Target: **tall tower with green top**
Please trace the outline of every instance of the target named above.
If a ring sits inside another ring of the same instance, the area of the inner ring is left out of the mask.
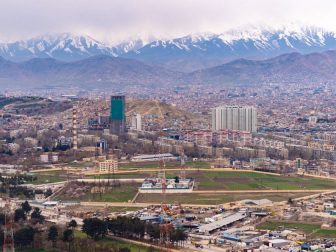
[[[126,125],[125,106],[125,96],[111,96],[110,116],[110,132],[113,134],[117,134],[124,133],[126,130]]]

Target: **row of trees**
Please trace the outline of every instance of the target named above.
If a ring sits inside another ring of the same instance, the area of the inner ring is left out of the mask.
[[[85,219],[83,224],[82,231],[95,240],[103,239],[109,232],[115,236],[128,238],[142,240],[146,238],[155,243],[170,242],[171,244],[179,246],[183,244],[187,237],[186,233],[182,229],[178,228],[174,228],[171,224],[164,225],[160,225],[155,223],[150,223],[143,221],[138,218],[120,217],[114,219],[109,219],[103,220],[96,218],[89,218]]]
[[[41,225],[44,221],[44,217],[41,212],[41,210],[37,207],[33,209],[27,201],[26,201],[22,203],[20,208],[17,208],[14,212],[14,214],[13,219],[15,223],[20,222],[26,221],[28,218],[26,217],[30,216],[30,220],[33,225],[40,223]],[[5,223],[5,215],[4,213],[0,213],[0,225],[4,225]]]
[[[45,240],[49,241],[52,245],[52,247],[56,247],[56,242],[60,239],[66,246],[69,252],[71,248],[70,246],[74,238],[74,230],[77,226],[76,221],[72,220],[67,226],[63,233],[59,231],[58,227],[54,225],[50,226],[49,230],[45,230],[44,226],[36,224],[44,224],[44,219],[39,208],[35,208],[33,209],[27,201],[26,201],[21,204],[20,208],[16,209],[12,218],[14,221],[13,225],[14,233],[14,239],[15,247],[19,249],[33,248],[42,246],[42,241]],[[0,213],[0,227],[5,225],[5,221],[6,217],[4,213]],[[2,228],[0,231],[0,245],[2,246],[4,241],[3,240],[4,236]],[[30,221],[28,221],[28,216],[30,216]]]

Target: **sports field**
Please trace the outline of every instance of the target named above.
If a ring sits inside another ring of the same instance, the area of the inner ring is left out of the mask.
[[[249,190],[268,189],[283,190],[314,189],[336,189],[336,181],[334,180],[323,179],[308,177],[293,177],[251,172],[231,171],[216,171],[212,172],[208,171],[195,171],[187,173],[187,177],[193,177],[198,185],[197,189],[202,190],[216,190],[220,189],[227,190]],[[175,176],[172,174],[168,174],[168,176]]]
[[[329,190],[336,189],[336,181],[334,180],[309,177],[291,176],[287,176],[261,173],[246,171],[221,171],[201,170],[199,171],[195,170],[193,171],[186,171],[186,177],[195,179],[196,185],[196,190],[256,190],[260,189],[265,190],[304,190],[324,189]],[[156,176],[157,172],[144,172],[138,171],[133,173],[115,174],[115,178],[144,178],[154,176]],[[173,178],[180,175],[179,171],[173,172],[168,170],[166,173],[166,178]],[[102,178],[106,178],[109,176],[105,174],[100,176]]]
[[[219,204],[246,199],[257,199],[266,198],[273,201],[284,201],[290,198],[296,198],[312,194],[317,192],[295,192],[295,190],[336,190],[336,181],[334,180],[309,177],[293,176],[287,176],[246,171],[222,171],[207,169],[205,170],[190,170],[186,171],[186,176],[195,180],[195,185],[194,193],[190,194],[167,194],[166,199],[167,203],[172,203],[209,204]],[[75,200],[86,201],[119,202],[127,202],[132,200],[138,191],[139,183],[132,183],[109,189],[104,193],[93,193],[88,192]],[[119,173],[114,175],[115,178],[143,178],[157,176],[157,171],[146,171],[136,171],[133,173]],[[162,202],[162,194],[140,194],[136,200],[138,202],[158,203]],[[44,180],[55,181],[65,179],[61,172],[54,172],[50,174],[39,174],[39,181]],[[238,192],[234,193],[226,192],[214,192],[220,190],[234,191],[243,190],[249,191],[268,190],[273,191],[268,193],[244,192]],[[166,173],[166,177],[173,178],[180,175],[179,171],[168,171]],[[100,175],[100,178],[112,178],[112,175]],[[64,195],[60,195],[58,199],[69,200]],[[283,190],[293,190],[288,193],[280,192]],[[98,176],[91,176],[87,178],[93,178]],[[198,190],[203,192],[197,193]]]

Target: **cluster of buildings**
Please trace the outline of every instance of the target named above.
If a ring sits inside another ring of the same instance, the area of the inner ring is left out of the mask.
[[[192,142],[196,144],[203,145],[221,145],[230,142],[236,143],[242,145],[248,144],[252,142],[252,135],[249,131],[244,131],[228,129],[220,129],[215,131],[211,130],[184,130],[181,135],[181,139],[188,142]]]
[[[125,96],[111,96],[110,101],[110,115],[100,115],[96,118],[89,118],[88,123],[89,129],[94,130],[100,130],[109,129],[111,134],[118,134],[125,133],[127,129],[126,122],[126,103]],[[130,129],[133,130],[141,131],[142,127],[142,121],[141,114],[137,113],[133,113],[130,117]]]
[[[157,193],[162,194],[163,190],[166,193],[191,193],[193,189],[194,185],[194,181],[193,180],[188,178],[184,178],[168,179],[164,177],[158,177],[156,178],[148,178],[144,181],[139,189],[140,194],[141,193]]]

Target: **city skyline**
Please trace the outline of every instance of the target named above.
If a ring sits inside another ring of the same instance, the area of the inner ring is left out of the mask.
[[[336,251],[336,26],[336,1],[326,0],[161,0],[70,1],[66,0],[2,0],[0,4],[0,244],[5,251],[77,252],[82,251],[134,252],[181,251],[197,252],[296,251]]]

